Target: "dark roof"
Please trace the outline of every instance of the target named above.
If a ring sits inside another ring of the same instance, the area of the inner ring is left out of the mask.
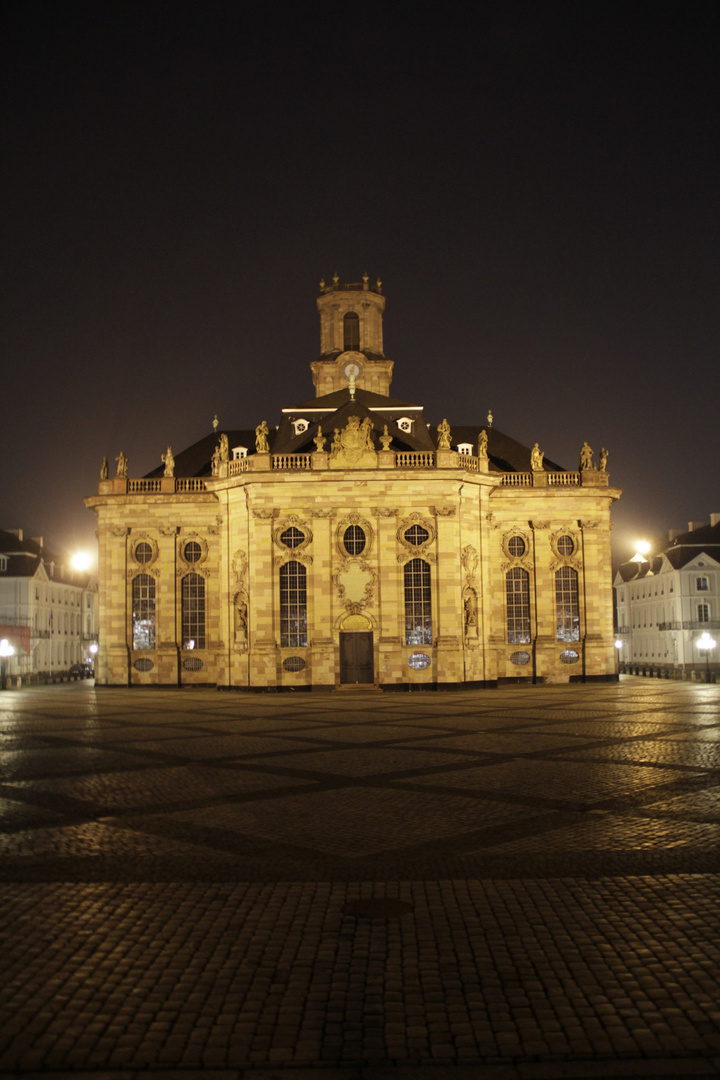
[[[319,412],[331,408],[338,408],[350,399],[349,388],[344,388],[330,394],[320,396],[294,406],[287,407],[282,412],[296,416]],[[393,411],[405,409],[417,411],[421,407],[412,403],[373,392],[357,387],[355,391],[355,400],[362,403],[368,408],[378,408]]]
[[[714,525],[704,525],[698,528],[676,536],[670,545],[665,549],[664,554],[675,569],[679,569],[686,565],[700,554],[705,554],[720,563],[720,522]]]
[[[484,426],[488,436],[488,454],[491,471],[507,471],[526,472],[531,470],[531,449],[495,428]],[[483,425],[477,426],[458,425],[451,427],[451,440],[453,448],[462,443],[472,443],[476,454],[479,434],[483,429]],[[544,468],[550,471],[565,471],[562,467],[545,457]],[[437,431],[433,430],[433,439],[437,443]]]
[[[344,427],[349,416],[370,417],[373,427],[372,441],[378,450],[385,423],[392,438],[391,449],[428,452],[437,448],[437,426],[428,426],[422,407],[409,402],[357,388],[353,399],[348,388],[343,389],[283,409],[279,426],[268,433],[269,450],[273,453],[293,454],[314,452],[314,439],[319,425],[327,440],[324,448],[329,449],[334,429]],[[531,449],[495,428],[487,428],[490,471],[522,472],[531,470]],[[209,434],[175,455],[175,475],[179,477],[211,476],[212,455],[222,433],[218,431]],[[482,425],[459,425],[451,428],[451,445],[455,450],[460,443],[472,443],[475,453]],[[255,430],[225,430],[231,452],[234,446],[246,446],[249,455],[255,453]],[[414,422],[412,432],[401,431],[396,422],[406,412]],[[306,431],[296,435],[293,426],[293,421],[302,418],[310,424]],[[145,476],[152,479],[162,476],[165,467],[161,463]],[[564,471],[563,467],[545,457],[545,470]]]
[[[6,530],[0,530],[0,554],[8,556],[8,566],[2,577],[33,577],[41,566],[45,568],[48,578],[57,583],[86,587],[91,575],[74,571],[69,567],[65,570],[65,560],[50,551],[33,538],[21,539],[15,534]]]
[[[211,475],[211,467],[213,451],[219,442],[222,433],[219,429],[218,433],[212,432],[178,453],[174,454],[175,466],[175,475],[179,477],[198,477]],[[255,452],[255,430],[235,430],[223,431],[227,435],[230,451],[237,446],[245,446],[250,454]],[[146,478],[162,477],[165,465],[161,464],[146,474]],[[276,432],[270,429],[268,437],[271,450]]]
[[[643,560],[642,562],[633,559],[622,564],[619,568],[618,572],[625,583],[634,580],[640,580],[648,576],[653,576],[659,572],[662,564],[662,556],[656,556],[650,561]]]
[[[13,532],[5,530],[0,530],[0,554],[10,555],[17,553],[37,555],[45,551],[41,543],[33,539],[21,539]]]

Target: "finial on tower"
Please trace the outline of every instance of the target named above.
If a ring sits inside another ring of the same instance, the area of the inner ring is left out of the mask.
[[[333,278],[333,282],[336,286],[337,285],[339,281],[339,277],[337,273],[334,273]]]
[[[215,432],[216,434],[219,426],[219,422],[217,414],[215,414],[212,424],[214,433]]]
[[[324,290],[325,286],[325,280],[323,276],[320,281],[319,286],[321,290]]]
[[[488,427],[492,427],[493,419],[493,415],[491,410],[489,410],[487,415],[487,419]]]

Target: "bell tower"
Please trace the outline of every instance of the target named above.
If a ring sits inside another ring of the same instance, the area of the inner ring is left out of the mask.
[[[317,398],[349,387],[351,376],[355,386],[388,397],[392,375],[393,361],[386,359],[383,352],[382,320],[385,303],[380,279],[372,286],[366,273],[360,283],[340,283],[338,276],[334,276],[331,284],[320,281],[320,295],[317,299],[321,330],[321,356],[310,364]]]

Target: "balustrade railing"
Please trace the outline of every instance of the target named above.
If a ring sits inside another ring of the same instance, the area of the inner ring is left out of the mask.
[[[435,466],[435,456],[434,452],[396,452],[395,457],[395,464],[396,468],[431,468]]]
[[[197,477],[191,478],[177,478],[176,483],[176,492],[194,492],[206,490],[205,480]]]
[[[272,456],[272,466],[273,470],[310,470],[312,466],[311,454],[281,454]]]
[[[201,477],[182,477],[174,478],[156,477],[125,480],[127,494],[178,493],[192,493],[207,491],[206,479]],[[327,468],[327,455],[305,454],[280,454],[268,455],[272,471],[310,471],[314,468]],[[394,468],[399,469],[434,469],[438,463],[435,451],[395,451],[394,456]],[[494,483],[504,487],[532,487],[538,483],[537,475],[532,472],[493,472],[488,474]],[[582,474],[578,472],[543,472],[543,482],[552,487],[577,486],[582,485]],[[471,473],[484,473],[487,467],[487,461],[482,462],[477,456],[454,453],[456,467]],[[251,470],[259,464],[259,460],[253,465],[255,459],[244,457],[231,460],[227,465],[227,476],[236,477]],[[323,463],[313,466],[313,459],[316,455]],[[123,489],[116,485],[115,492],[120,493]]]
[[[501,486],[532,486],[532,473],[528,472],[520,472],[516,473],[507,473],[501,474],[500,483]]]
[[[548,486],[580,486],[581,482],[581,474],[578,472],[547,472]]]
[[[720,629],[720,620],[716,619],[712,619],[708,621],[690,620],[663,622],[657,624],[658,631],[681,630],[716,630]]]
[[[162,480],[158,478],[156,479],[141,479],[133,480],[131,479],[127,481],[127,494],[147,493],[161,492]]]

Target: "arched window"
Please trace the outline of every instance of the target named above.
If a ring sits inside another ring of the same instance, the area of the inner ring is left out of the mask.
[[[406,643],[412,645],[430,644],[432,640],[431,613],[431,588],[430,565],[422,559],[416,558],[406,564],[404,570],[405,616],[405,631]]]
[[[556,571],[555,579],[556,605],[556,637],[558,641],[578,641],[580,636],[579,596],[578,587],[578,574],[573,568],[565,566]]]
[[[530,623],[529,573],[520,567],[515,567],[506,574],[507,639],[510,644],[531,642]]]
[[[306,568],[300,563],[292,560],[280,567],[280,617],[281,647],[307,647],[307,603]]]
[[[359,351],[360,347],[359,320],[359,316],[353,312],[347,312],[344,317],[344,350]]]
[[[205,601],[205,579],[197,573],[189,573],[182,578],[181,589],[182,635],[182,649],[202,649],[206,647],[206,637],[205,624],[206,620]]]
[[[132,579],[132,650],[155,649],[156,625],[156,586],[154,578],[147,574],[139,574]]]

